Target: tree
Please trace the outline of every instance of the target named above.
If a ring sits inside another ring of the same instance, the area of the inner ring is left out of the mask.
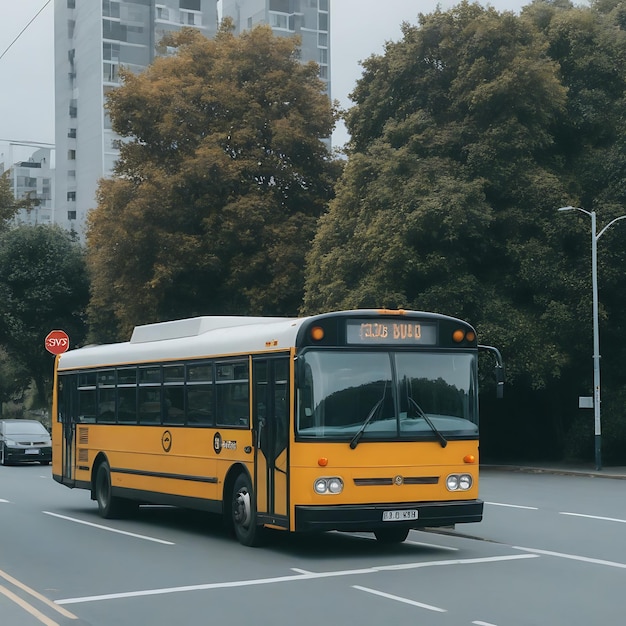
[[[315,232],[316,222],[331,196],[340,165],[331,156],[321,139],[330,136],[336,114],[317,76],[317,65],[299,63],[296,40],[274,36],[269,28],[258,27],[237,37],[232,34],[230,21],[224,23],[213,41],[193,30],[182,30],[165,41],[176,53],[156,60],[142,75],[123,72],[123,86],[110,94],[107,105],[114,129],[127,140],[121,143],[115,179],[102,181],[88,231],[89,263],[94,283],[89,315],[96,337],[126,336],[135,324],[200,314],[296,314],[303,292],[304,255]]]
[[[21,399],[33,380],[22,364],[17,362],[8,355],[4,349],[0,346],[0,417],[3,413],[3,404],[10,401],[17,401]]]
[[[356,104],[348,113],[346,123],[351,135],[349,163],[328,214],[322,220],[309,261],[304,310],[318,310],[341,306],[396,306],[435,310],[473,320],[486,341],[501,339],[507,328],[532,328],[543,306],[527,297],[537,263],[545,259],[548,283],[558,278],[548,266],[557,258],[546,233],[551,213],[565,194],[563,186],[550,170],[551,127],[564,112],[566,91],[559,82],[556,63],[547,57],[547,46],[536,30],[515,15],[464,3],[449,11],[420,16],[420,26],[403,25],[403,41],[386,45],[385,56],[372,56],[364,63],[365,73],[352,94]],[[548,338],[534,333],[508,334],[519,356],[508,365],[512,378],[526,372],[525,363],[534,362],[534,385],[543,386],[556,362],[538,360],[534,350]],[[567,358],[554,347],[557,368]],[[501,282],[515,273],[518,280]]]
[[[29,191],[24,198],[16,199],[14,196],[9,177],[11,173],[8,171],[0,174],[0,231],[4,230],[20,209],[25,209],[30,211],[34,206],[38,206],[40,203],[39,199],[31,197],[31,193]]]
[[[574,9],[571,4],[536,1],[519,16],[464,2],[452,9],[419,16],[418,26],[403,24],[403,40],[387,44],[383,55],[374,55],[363,63],[364,71],[353,92],[354,107],[348,111],[345,122],[350,133],[349,160],[327,214],[323,216],[307,264],[304,312],[359,306],[396,306],[436,311],[464,317],[476,325],[481,341],[500,346],[507,360],[509,408],[519,435],[506,441],[537,454],[548,454],[562,444],[569,399],[575,399],[570,386],[585,364],[591,374],[589,345],[591,334],[588,224],[565,224],[555,209],[568,203],[590,208],[600,203],[607,211],[607,222],[623,199],[625,170],[623,121],[625,68],[621,5],[607,1],[604,9]],[[624,288],[613,293],[615,311],[624,311]],[[622,263],[606,276],[623,285]],[[535,434],[540,427],[546,436],[539,442]]]
[[[6,227],[8,223],[15,215],[18,209],[13,194],[9,178],[9,171],[0,174],[0,232]]]
[[[0,343],[6,356],[2,361],[11,363],[12,378],[6,374],[4,380],[15,380],[15,388],[3,390],[8,393],[19,392],[24,370],[34,382],[40,404],[44,405],[49,393],[53,369],[53,356],[45,350],[44,339],[50,330],[63,329],[69,334],[73,347],[82,343],[86,333],[86,317],[85,313],[89,292],[89,285],[83,250],[73,241],[68,233],[55,226],[19,226],[0,235],[0,315],[3,321],[0,327]]]

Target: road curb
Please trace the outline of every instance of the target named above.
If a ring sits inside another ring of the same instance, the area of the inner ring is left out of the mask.
[[[580,468],[548,467],[512,465],[490,464],[480,465],[481,471],[490,470],[508,471],[521,473],[540,474],[566,475],[599,478],[604,478],[622,480],[626,480],[626,470],[610,468],[605,470],[595,470]]]

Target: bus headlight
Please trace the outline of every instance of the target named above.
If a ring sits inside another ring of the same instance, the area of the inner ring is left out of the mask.
[[[320,477],[314,481],[314,491],[318,494],[322,495],[329,494],[338,494],[342,492],[344,484],[341,478],[337,477]]]
[[[459,484],[458,475],[452,474],[447,477],[446,482],[446,486],[449,491],[456,491],[458,488]]]
[[[449,491],[467,491],[472,487],[473,483],[473,477],[469,474],[450,474],[446,479],[446,486]]]
[[[464,491],[468,490],[472,487],[473,481],[472,476],[468,474],[462,474],[459,478],[459,489]]]

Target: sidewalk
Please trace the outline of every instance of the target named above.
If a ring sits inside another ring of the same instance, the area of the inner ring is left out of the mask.
[[[493,470],[508,471],[526,473],[545,473],[604,478],[619,479],[626,480],[626,467],[605,467],[600,470],[596,470],[594,464],[573,464],[545,462],[531,463],[488,463],[480,464],[481,471],[493,469]]]

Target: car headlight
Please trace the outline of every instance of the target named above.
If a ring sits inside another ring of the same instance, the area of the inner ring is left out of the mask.
[[[331,494],[338,494],[342,492],[344,484],[340,477],[320,477],[314,481],[314,491],[318,494],[322,495]]]
[[[467,491],[472,487],[473,483],[473,477],[469,474],[450,474],[446,479],[446,486],[449,491]]]
[[[15,446],[17,445],[16,441],[8,439],[5,439],[5,444],[9,445],[10,446]]]

